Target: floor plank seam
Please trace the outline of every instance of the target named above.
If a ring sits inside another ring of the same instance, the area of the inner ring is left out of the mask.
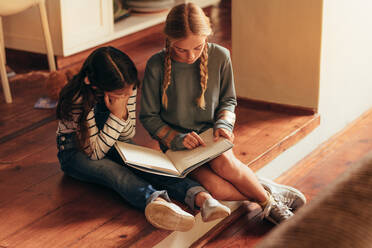
[[[26,160],[30,157],[34,155],[36,153],[31,153],[26,156],[16,160],[2,161],[0,159],[0,166],[1,164],[5,164],[5,166],[4,167],[0,167],[0,169],[6,169],[7,167],[11,167],[15,165],[13,164],[20,162],[24,160]],[[43,152],[51,147],[46,146],[45,148],[37,151],[37,153],[39,153]],[[58,160],[54,162],[59,165],[58,161]],[[56,153],[56,157],[57,159],[57,155]]]
[[[314,118],[310,120],[304,124],[300,127],[299,127],[294,131],[285,137],[278,143],[273,145],[267,149],[266,150],[266,151],[258,156],[253,160],[248,163],[247,166],[251,166],[261,159],[263,157],[268,154],[276,148],[281,146],[284,142],[302,131],[307,127],[310,126],[312,122],[316,120],[317,116],[318,115],[314,115]],[[241,125],[242,127],[245,125]],[[288,149],[284,149],[284,151]]]
[[[23,128],[15,131],[3,137],[0,137],[0,145],[16,138],[20,136],[36,129],[46,124],[55,120],[56,120],[56,118],[55,114],[52,115],[47,117],[41,120]]]
[[[61,173],[60,171],[59,171],[55,173],[50,175],[43,179],[40,179],[42,180],[37,182],[39,183],[36,183],[32,184],[27,187],[26,187],[21,191],[16,194],[21,194],[19,193],[27,191],[33,187],[38,185],[42,183],[50,178],[55,176]],[[0,208],[4,208],[2,207],[16,200],[17,198],[18,197],[14,198],[8,201],[3,202],[1,203],[0,201]]]
[[[142,229],[142,231],[138,233],[129,240],[125,241],[125,244],[119,245],[118,248],[123,248],[136,247],[138,246],[135,246],[137,242],[142,240],[146,238],[147,236],[151,234],[154,229],[155,228],[149,225]]]
[[[82,195],[84,195],[85,192],[84,192],[73,199],[53,209],[46,212],[46,213],[35,219],[31,222],[24,226],[23,226],[12,233],[4,237],[0,242],[3,242],[7,239],[13,236],[13,235],[17,235],[19,233],[23,230],[28,228],[35,224],[36,224],[41,221],[46,217],[61,209],[66,206],[70,205],[71,204],[78,199],[80,199]],[[1,247],[1,243],[0,245]]]
[[[67,247],[65,248],[70,247],[77,243],[83,239],[90,234],[94,232],[100,228],[108,223],[109,223],[122,214],[124,212],[119,212],[119,213],[106,220],[106,221],[97,226],[88,232],[78,238],[67,246],[65,246]]]

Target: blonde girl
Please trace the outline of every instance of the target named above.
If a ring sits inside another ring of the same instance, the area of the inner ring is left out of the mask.
[[[222,137],[234,141],[233,129],[235,121],[236,96],[235,91],[232,66],[229,51],[219,45],[207,42],[207,38],[212,32],[210,21],[201,8],[192,2],[175,6],[169,13],[166,20],[164,31],[166,36],[165,49],[152,56],[147,63],[143,84],[141,102],[140,120],[152,137],[158,140],[162,150],[171,149],[175,150],[186,149],[191,149],[205,144],[198,134],[209,128],[213,128],[215,139]],[[292,211],[304,204],[306,200],[302,193],[291,187],[276,184],[271,181],[257,178],[250,168],[237,159],[231,149],[205,165],[192,172],[191,177],[197,180],[218,200],[253,200],[257,202],[263,207],[264,217],[276,224],[292,216]]]

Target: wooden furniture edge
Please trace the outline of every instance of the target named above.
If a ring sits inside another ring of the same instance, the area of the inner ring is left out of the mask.
[[[282,153],[289,148],[294,145],[306,136],[318,126],[320,125],[320,118],[319,114],[315,114],[314,117],[293,132],[274,145],[263,153],[247,164],[254,172],[260,169],[270,162]]]
[[[245,98],[243,97],[238,97],[238,104],[243,106],[246,107],[261,110],[268,110],[277,112],[282,113],[284,113],[296,115],[313,115],[317,113],[317,109],[291,105],[276,103],[258,100]]]

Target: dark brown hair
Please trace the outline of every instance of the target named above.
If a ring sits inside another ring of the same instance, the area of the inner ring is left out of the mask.
[[[57,108],[57,118],[60,120],[72,121],[73,104],[79,99],[81,99],[82,108],[82,112],[79,117],[78,122],[78,142],[81,149],[84,145],[87,139],[88,128],[86,125],[86,119],[89,112],[97,102],[99,97],[103,95],[103,92],[107,92],[121,89],[128,85],[139,86],[139,81],[137,75],[137,70],[133,62],[128,55],[117,49],[109,46],[110,47],[101,47],[92,52],[85,61],[79,72],[68,83],[60,92]],[[89,85],[84,81],[87,77],[89,81]]]

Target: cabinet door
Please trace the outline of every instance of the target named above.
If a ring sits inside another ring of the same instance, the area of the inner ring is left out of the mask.
[[[98,40],[101,40],[104,36],[109,34],[113,24],[112,15],[112,0],[61,0],[62,37],[65,56],[69,55],[96,45]]]

